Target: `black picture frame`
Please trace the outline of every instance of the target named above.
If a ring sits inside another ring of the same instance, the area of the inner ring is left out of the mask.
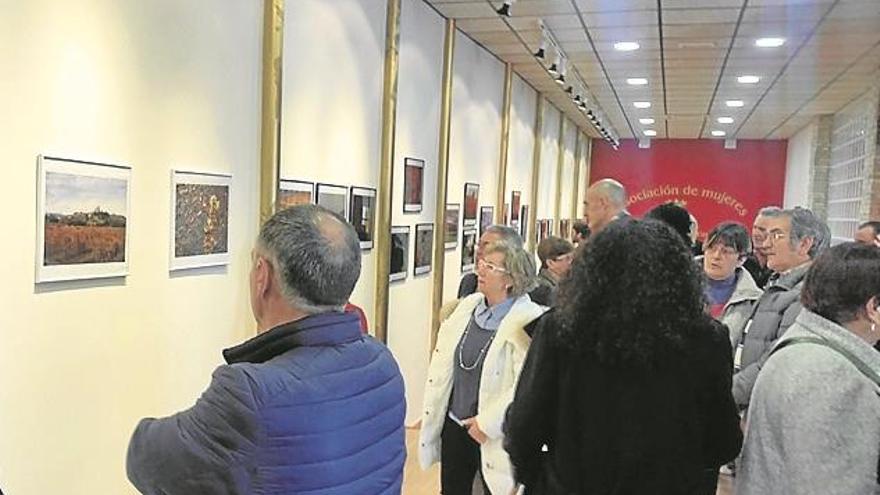
[[[391,229],[391,239],[389,281],[392,282],[405,280],[408,275],[410,226],[393,226]]]
[[[424,275],[430,273],[432,269],[433,259],[433,249],[434,227],[434,223],[421,223],[415,225],[415,239],[413,271],[414,276]]]
[[[376,206],[377,190],[374,188],[355,186],[350,187],[349,208],[349,221],[355,229],[359,239],[361,250],[372,250],[374,238]]]
[[[476,248],[478,241],[477,235],[478,235],[477,229],[466,229],[462,231],[461,254],[461,273],[468,273],[474,271],[475,265]]]
[[[349,220],[348,211],[349,187],[335,184],[325,183],[317,183],[315,190],[315,204],[322,206],[335,213],[339,214],[347,221]],[[342,202],[341,206],[338,202],[341,197]]]
[[[403,203],[403,213],[414,213],[421,212],[423,208],[424,178],[425,161],[421,159],[406,157],[404,160],[404,180]]]
[[[458,244],[458,234],[460,222],[460,215],[461,209],[460,204],[447,204],[444,217],[444,248],[447,250],[456,248]]]
[[[471,227],[477,225],[477,217],[479,206],[479,193],[480,185],[476,183],[464,183],[464,196],[462,210],[463,210],[462,219],[462,225],[465,227]]]

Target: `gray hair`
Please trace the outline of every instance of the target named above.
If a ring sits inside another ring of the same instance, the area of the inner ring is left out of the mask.
[[[505,225],[495,224],[489,226],[483,231],[483,235],[490,233],[494,234],[500,237],[501,239],[515,247],[521,248],[523,245],[523,241],[516,229]]]
[[[361,265],[361,253],[358,238],[353,227],[338,215],[320,206],[310,204],[295,206],[275,213],[261,228],[257,242],[257,249],[272,265],[282,294],[291,306],[310,314],[339,310],[346,304],[360,275]]]
[[[801,207],[797,207],[789,209],[770,208],[762,208],[760,215],[771,217],[780,217],[784,216],[790,218],[791,224],[790,245],[794,248],[805,238],[812,238],[812,245],[807,253],[810,259],[814,259],[825,250],[829,247],[831,238],[830,230],[826,223],[817,217],[811,210]],[[767,215],[763,213],[767,210]]]
[[[508,295],[512,297],[518,297],[525,294],[535,287],[535,276],[536,270],[533,256],[520,247],[516,247],[505,241],[497,241],[492,243],[487,247],[486,254],[499,253],[504,254],[504,267],[511,278],[512,282],[512,287],[508,290]]]
[[[784,210],[777,206],[768,206],[760,209],[756,217],[761,217],[761,216],[770,218],[775,217],[781,216],[784,214]]]
[[[625,187],[619,182],[613,179],[605,178],[594,183],[591,187],[592,188],[601,195],[605,197],[616,207],[621,208],[625,207],[627,203],[627,199]]]

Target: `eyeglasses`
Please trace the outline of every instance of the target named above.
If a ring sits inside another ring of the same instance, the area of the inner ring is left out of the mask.
[[[504,274],[508,273],[508,270],[502,267],[496,265],[490,262],[482,260],[477,261],[477,269],[483,269],[487,270],[492,273],[504,273]]]
[[[573,257],[573,253],[566,253],[553,258],[553,261],[559,262],[564,261],[572,261]]]
[[[713,244],[715,245],[705,247],[704,250],[705,254],[716,253],[729,257],[737,256],[738,252],[733,248],[726,246],[718,244]]]
[[[762,241],[766,242],[767,241],[774,243],[778,241],[787,237],[789,235],[785,232],[780,230],[773,230],[768,232],[766,236]]]

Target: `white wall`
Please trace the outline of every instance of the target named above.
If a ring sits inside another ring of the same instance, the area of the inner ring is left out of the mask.
[[[509,147],[508,148],[508,164],[506,186],[505,203],[511,203],[511,191],[521,191],[521,205],[527,205],[531,208],[530,202],[533,162],[533,155],[535,139],[534,132],[534,125],[536,116],[537,94],[520,76],[514,74],[512,82]],[[529,220],[520,218],[520,223]],[[528,228],[528,233],[533,232],[533,228]]]
[[[817,143],[818,127],[817,121],[814,120],[788,140],[784,196],[784,208],[791,208],[798,206],[810,207],[809,196],[811,184],[811,176]]]
[[[460,204],[463,212],[464,183],[469,182],[480,184],[479,205],[495,205],[500,147],[501,118],[503,98],[504,65],[459,31],[456,35],[453,74],[453,85],[447,202]],[[459,244],[456,249],[446,251],[443,301],[448,301],[456,297],[458,284],[461,276],[461,229],[459,229]]]
[[[545,101],[543,123],[541,161],[539,176],[537,216],[538,220],[554,218],[556,191],[556,182],[559,152],[560,112],[548,102]],[[552,230],[555,235],[558,226],[554,226]],[[533,234],[536,226],[530,224]]]
[[[8,235],[0,247],[3,278],[0,294],[5,309],[0,314],[0,485],[9,494],[135,494],[125,477],[124,463],[128,440],[138,419],[147,415],[166,415],[190,406],[209,382],[211,370],[221,362],[221,349],[254,335],[247,295],[250,247],[257,230],[257,183],[259,156],[260,58],[262,12],[259,2],[209,2],[190,0],[35,0],[5,4],[0,19],[0,58],[4,75],[0,78],[0,161],[5,165],[0,206],[7,213]],[[130,273],[126,278],[35,286],[36,156],[48,151],[75,157],[102,158],[131,165]],[[169,276],[170,169],[177,165],[234,174],[230,230],[230,266]]]
[[[558,192],[561,198],[560,205],[560,219],[570,219],[573,200],[572,194],[574,189],[575,153],[575,149],[578,130],[570,120],[566,126],[566,130],[563,143],[564,147],[564,156],[561,180],[561,190]],[[570,232],[556,232],[556,235],[565,238],[570,238]]]
[[[406,424],[411,425],[418,421],[422,403],[430,349],[432,281],[437,272],[417,276],[413,274],[416,223],[434,223],[435,215],[440,108],[444,31],[444,20],[423,2],[406,1],[402,3],[401,19],[399,77],[394,173],[394,188],[392,214],[392,226],[405,225],[410,226],[409,275],[405,281],[393,282],[389,288],[388,345],[400,365],[406,386],[407,410]],[[403,214],[404,161],[406,157],[419,158],[425,162],[422,212]]]
[[[377,187],[381,144],[381,113],[386,5],[385,1],[335,0],[299,0],[285,3],[285,36],[283,50],[283,82],[281,152],[281,178],[321,182],[347,186]],[[375,254],[364,250],[361,277],[350,300],[363,308],[371,322],[374,313],[375,271]]]

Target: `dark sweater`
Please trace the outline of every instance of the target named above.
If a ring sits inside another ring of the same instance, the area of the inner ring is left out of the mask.
[[[526,484],[528,494],[629,495],[685,495],[699,493],[705,470],[717,467],[738,455],[742,442],[738,414],[731,395],[732,354],[728,337],[722,324],[705,322],[705,331],[697,332],[680,357],[668,360],[662,368],[649,371],[605,367],[595,360],[576,353],[571,346],[559,341],[554,317],[547,316],[539,323],[519,381],[514,401],[508,410],[505,425],[505,445],[514,467],[517,481]],[[542,445],[548,445],[548,452],[541,453]]]

